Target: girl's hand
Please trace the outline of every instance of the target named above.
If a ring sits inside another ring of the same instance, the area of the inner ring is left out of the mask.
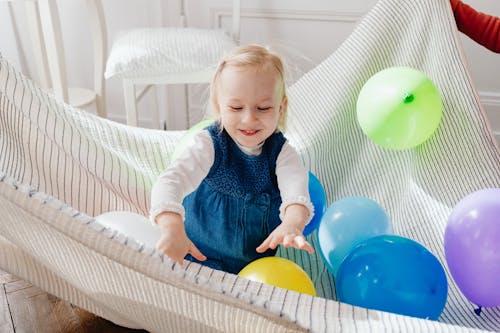
[[[157,221],[161,229],[161,235],[160,239],[156,245],[157,250],[166,255],[181,265],[182,265],[184,258],[188,253],[198,260],[203,261],[207,259],[192,242],[187,236],[181,216],[179,214],[171,212],[165,212],[157,217]]]
[[[269,249],[274,249],[281,244],[288,248],[291,246],[295,248],[305,250],[309,253],[312,254],[314,251],[312,247],[305,239],[302,233],[299,228],[282,223],[268,236],[260,246],[256,248],[256,252],[262,253]]]
[[[303,231],[308,214],[307,208],[299,204],[295,204],[287,207],[284,219],[280,225],[272,232],[256,250],[258,253],[262,253],[269,249],[274,249],[281,244],[286,247],[293,247],[299,249],[305,250],[312,255],[314,251],[312,247],[305,239],[303,235]]]

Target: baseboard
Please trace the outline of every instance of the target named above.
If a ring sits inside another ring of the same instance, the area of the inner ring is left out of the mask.
[[[500,93],[492,92],[479,92],[479,97],[481,102],[490,122],[492,129],[498,143],[500,143]]]

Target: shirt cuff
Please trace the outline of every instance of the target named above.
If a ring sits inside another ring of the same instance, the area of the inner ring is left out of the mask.
[[[307,220],[305,225],[309,224],[309,223],[312,219],[314,215],[314,207],[312,203],[307,197],[303,196],[298,196],[296,197],[290,198],[286,198],[282,203],[280,207],[280,213],[279,218],[283,221],[286,208],[291,205],[294,204],[300,204],[304,206],[308,209],[309,213]]]
[[[157,207],[153,210],[151,210],[150,214],[150,218],[149,218],[152,224],[157,224],[156,220],[155,222],[157,216],[164,212],[171,212],[178,213],[181,217],[184,222],[185,216],[185,209],[182,204],[175,202],[166,202],[161,205],[162,206]]]

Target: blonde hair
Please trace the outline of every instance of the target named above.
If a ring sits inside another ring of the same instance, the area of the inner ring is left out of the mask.
[[[281,94],[281,101],[285,101],[283,105],[282,113],[278,122],[278,130],[284,131],[286,126],[287,110],[287,101],[284,66],[283,62],[279,56],[260,45],[251,44],[249,45],[239,46],[226,55],[222,60],[217,69],[211,81],[210,88],[210,101],[217,117],[220,117],[220,110],[218,109],[217,90],[218,83],[222,72],[226,67],[235,66],[235,67],[252,66],[257,66],[268,67],[275,71],[278,76],[279,87]]]

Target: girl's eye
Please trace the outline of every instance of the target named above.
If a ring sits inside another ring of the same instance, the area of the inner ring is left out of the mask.
[[[237,106],[230,106],[229,108],[234,111],[239,111],[243,109],[243,107]]]
[[[273,107],[258,107],[256,108],[260,111],[267,111],[271,109]]]

